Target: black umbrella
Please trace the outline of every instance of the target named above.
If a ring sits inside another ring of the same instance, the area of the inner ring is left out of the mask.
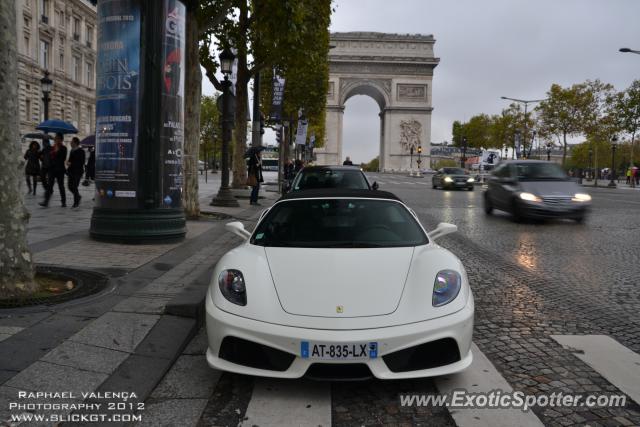
[[[89,135],[80,142],[80,145],[84,147],[94,147],[95,145],[95,135]]]
[[[263,146],[250,146],[246,151],[244,155],[244,158],[248,158],[252,157],[257,153],[261,152],[261,151],[265,150],[265,147]]]
[[[50,137],[50,136],[44,133],[28,133],[22,136],[23,139],[42,139],[42,140],[51,138]]]

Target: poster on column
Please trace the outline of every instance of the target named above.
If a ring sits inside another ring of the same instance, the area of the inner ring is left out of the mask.
[[[134,208],[138,206],[137,177],[137,152],[139,100],[140,54],[140,11],[138,3],[124,0],[99,1],[97,12],[99,27],[96,78],[96,194],[95,199],[96,207],[122,209]]]
[[[186,9],[184,4],[177,0],[163,0],[164,19],[162,57],[161,111],[160,148],[162,191],[162,208],[180,208],[182,204],[183,178],[182,163],[184,132],[184,99],[185,77],[185,37]]]

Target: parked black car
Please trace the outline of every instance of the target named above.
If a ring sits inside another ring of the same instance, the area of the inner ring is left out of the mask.
[[[370,184],[363,172],[359,167],[349,166],[335,166],[311,166],[303,168],[296,176],[287,192],[311,189],[328,188],[340,188],[374,190],[378,189],[378,183]]]
[[[432,188],[436,188],[440,187],[444,189],[466,189],[473,192],[475,179],[467,174],[467,173],[463,168],[445,167],[437,171],[432,178]]]

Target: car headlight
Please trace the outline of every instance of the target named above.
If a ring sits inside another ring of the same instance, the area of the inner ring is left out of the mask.
[[[531,193],[526,192],[522,192],[521,194],[520,192],[520,197],[522,200],[536,202],[540,202],[541,200],[540,198],[535,195]]]
[[[572,199],[572,201],[577,202],[587,202],[591,201],[591,197],[589,194],[583,193],[576,193]]]
[[[242,274],[239,270],[231,269],[221,271],[218,277],[218,282],[221,293],[228,301],[241,306],[246,306],[247,300],[245,282]]]
[[[457,297],[461,287],[461,277],[459,273],[453,270],[441,270],[436,276],[434,284],[432,300],[432,306],[437,307],[442,306],[447,304]]]
[[[466,182],[471,183],[475,181],[475,179],[471,177],[466,180],[468,181]]]
[[[449,178],[448,176],[444,178],[444,182],[451,183],[455,181],[450,177]]]

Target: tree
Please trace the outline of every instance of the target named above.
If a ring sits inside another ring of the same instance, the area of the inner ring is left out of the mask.
[[[535,108],[539,115],[539,132],[542,138],[549,139],[556,137],[563,148],[563,155],[562,164],[565,165],[567,152],[567,137],[578,135],[584,128],[584,123],[586,111],[588,107],[590,98],[589,93],[589,87],[585,84],[575,84],[569,88],[563,88],[559,85],[553,84],[547,94],[547,99],[542,102]]]
[[[185,88],[185,115],[186,119],[184,125],[183,168],[183,204],[187,218],[196,218],[200,215],[199,201],[198,166],[200,110],[200,103],[202,76],[199,61],[199,51],[198,47],[199,29],[197,17],[198,4],[195,0],[187,4],[186,29],[186,53],[185,61],[186,65]]]
[[[217,107],[218,96],[203,96],[201,100],[200,127],[200,148],[201,146],[200,158],[209,161],[215,161],[220,159],[221,152],[220,129],[220,114]]]
[[[208,26],[201,37],[200,54],[201,64],[205,67],[207,76],[218,90],[220,86],[215,74],[218,66],[216,56],[210,53],[215,39],[218,47],[228,46],[237,48],[238,66],[236,88],[236,112],[235,146],[233,187],[244,187],[246,178],[246,167],[242,155],[246,148],[247,133],[245,125],[247,113],[247,83],[259,72],[269,73],[274,66],[287,77],[288,98],[294,99],[293,93],[297,85],[305,87],[307,100],[314,98],[308,105],[298,105],[294,108],[304,108],[307,117],[318,115],[318,97],[325,101],[328,72],[326,68],[329,36],[328,31],[330,12],[330,0],[234,0],[227,2],[206,1],[202,9],[204,16],[219,16],[226,13],[220,21]]]
[[[636,154],[634,149],[635,141],[635,137],[640,130],[640,80],[634,80],[629,88],[617,96],[615,109],[618,117],[621,130],[627,133],[631,137],[630,146],[630,152],[631,166],[634,166],[634,154]]]
[[[18,123],[18,97],[16,23],[15,4],[11,1],[0,1],[0,62],[2,69],[0,76],[0,91],[5,99],[0,110],[0,186],[1,190],[0,195],[0,298],[8,298],[33,293],[37,288],[34,279],[34,271],[31,255],[26,243],[26,227],[29,217],[20,188],[23,176],[20,154]]]

